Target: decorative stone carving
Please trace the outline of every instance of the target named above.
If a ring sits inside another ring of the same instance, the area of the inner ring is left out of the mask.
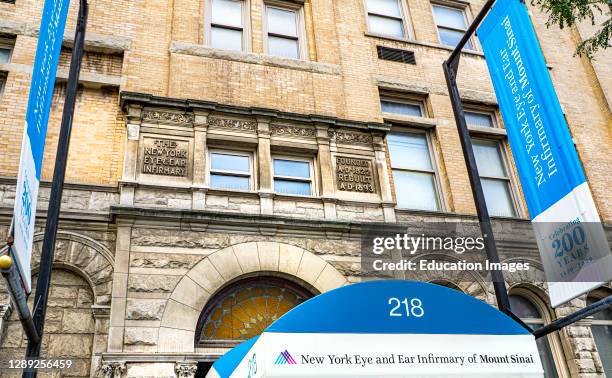
[[[100,369],[102,378],[121,378],[123,374],[126,370],[126,363],[121,361],[114,361],[112,362],[104,361]]]
[[[335,139],[337,143],[348,144],[356,143],[369,144],[373,142],[372,136],[369,134],[357,132],[336,130],[328,130],[328,135],[330,138]]]
[[[254,121],[249,121],[233,119],[219,118],[209,118],[208,123],[209,127],[215,127],[219,128],[230,129],[240,131],[251,131],[253,132],[257,130],[257,123]]]
[[[281,125],[271,125],[271,133],[274,135],[284,136],[303,137],[315,137],[317,131],[313,128],[301,127],[297,126]]]
[[[195,377],[195,374],[197,370],[197,362],[193,361],[186,361],[182,362],[177,362],[175,366],[175,370],[177,377],[178,378],[191,378]]]
[[[195,120],[195,116],[192,114],[177,113],[158,111],[148,110],[143,112],[143,120],[148,121],[165,122],[179,124],[193,123]]]

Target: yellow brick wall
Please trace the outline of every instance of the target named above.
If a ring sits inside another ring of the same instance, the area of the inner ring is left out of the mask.
[[[207,100],[236,105],[274,108],[284,111],[309,114],[313,113],[354,120],[381,122],[377,79],[426,88],[432,117],[437,120],[434,138],[440,164],[440,182],[450,210],[462,213],[474,213],[471,191],[441,67],[449,51],[439,46],[430,0],[406,0],[411,34],[418,43],[399,41],[368,36],[364,0],[305,0],[305,19],[308,51],[311,61],[336,66],[342,73],[333,74],[169,52],[172,42],[203,44],[205,0],[98,0],[91,3],[89,32],[129,38],[132,42],[119,67],[115,57],[90,54],[86,69],[116,75],[119,69],[124,82],[120,89],[171,97]],[[535,9],[530,9],[556,87],[601,214],[606,221],[612,221],[611,160],[610,109],[590,62],[572,55],[577,40],[576,31],[544,27],[546,16]],[[116,183],[121,173],[124,126],[117,103],[117,92],[86,88],[79,99],[71,155],[69,180],[94,183]],[[16,170],[29,77],[26,73],[9,72],[5,93],[0,104],[0,148],[8,153],[0,161],[0,175],[13,175]],[[459,79],[460,89],[480,92],[489,97],[494,94],[484,58],[476,53],[462,56]],[[38,25],[41,1],[36,0],[18,0],[15,5],[0,3],[0,17]],[[263,0],[249,0],[252,51],[259,54],[264,50],[262,28]],[[376,55],[376,44],[415,51],[417,64],[411,65],[379,60]],[[33,37],[18,36],[13,59],[15,63],[32,64],[35,42]],[[56,96],[45,161],[45,177],[49,178],[59,117],[60,98]],[[469,1],[468,13],[473,17],[480,9],[483,1]],[[67,30],[73,31],[76,9],[74,1]]]

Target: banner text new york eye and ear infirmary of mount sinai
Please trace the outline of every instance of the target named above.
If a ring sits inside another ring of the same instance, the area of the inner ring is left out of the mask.
[[[520,132],[523,138],[524,148],[530,157],[534,169],[535,179],[539,189],[551,177],[557,173],[556,163],[545,130],[543,120],[540,115],[540,104],[535,97],[521,55],[516,38],[513,31],[510,19],[507,15],[501,23],[506,33],[506,46],[498,51],[501,58],[505,81],[512,93],[515,107],[515,116],[520,125]],[[540,146],[541,150],[537,151],[536,145]]]

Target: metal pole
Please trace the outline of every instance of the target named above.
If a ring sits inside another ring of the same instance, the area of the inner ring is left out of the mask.
[[[545,326],[534,331],[533,334],[536,339],[547,335],[584,318],[594,314],[595,313],[603,310],[612,305],[612,295],[611,295],[573,313],[557,320]]]
[[[37,342],[41,339],[39,336],[34,325],[30,310],[27,304],[27,299],[20,275],[18,273],[11,255],[11,250],[10,245],[8,245],[1,250],[0,251],[0,272],[4,278],[11,298],[16,308],[18,315],[28,339]]]
[[[80,5],[75,34],[74,46],[71,58],[71,62],[57,150],[52,186],[47,214],[41,257],[34,303],[34,323],[38,335],[42,338],[53,263],[56,238],[68,152],[80,71],[84,47],[84,43],[88,12],[88,5],[87,0],[80,0]],[[41,339],[37,341],[29,340],[26,355],[26,359],[36,359],[40,357]],[[24,369],[23,377],[31,378],[36,377],[36,370],[28,371]]]
[[[490,219],[472,147],[471,139],[467,126],[459,92],[456,81],[460,55],[461,51],[480,23],[496,0],[488,0],[449,57],[443,64],[443,68],[452,105],[468,173],[485,247],[488,260],[492,263],[500,263]],[[502,271],[492,269],[491,274],[498,307],[503,313],[512,314]]]

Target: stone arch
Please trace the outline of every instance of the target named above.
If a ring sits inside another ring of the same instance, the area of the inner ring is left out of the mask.
[[[165,307],[158,336],[158,352],[193,352],[195,332],[200,313],[210,298],[228,283],[240,277],[256,273],[279,273],[286,277],[292,277],[305,283],[321,293],[348,284],[347,279],[335,268],[323,259],[304,249],[290,244],[260,241],[236,244],[216,251],[199,262],[178,282]]]
[[[502,260],[502,263],[529,263],[531,269],[525,270],[518,270],[514,272],[504,272],[504,278],[508,285],[508,291],[511,291],[512,288],[521,286],[526,287],[530,287],[541,299],[545,303],[550,303],[547,292],[548,292],[548,288],[546,279],[543,268],[540,262],[534,259],[519,257],[514,257]]]
[[[106,305],[110,304],[111,293],[112,289],[112,279],[114,267],[114,257],[110,250],[105,246],[85,235],[67,231],[58,231],[56,240],[56,244],[53,267],[72,271],[79,275],[87,281],[93,290],[94,298],[94,303],[98,305]],[[34,237],[32,260],[32,268],[33,274],[36,274],[39,268],[40,257],[42,248],[43,233],[36,233]]]

